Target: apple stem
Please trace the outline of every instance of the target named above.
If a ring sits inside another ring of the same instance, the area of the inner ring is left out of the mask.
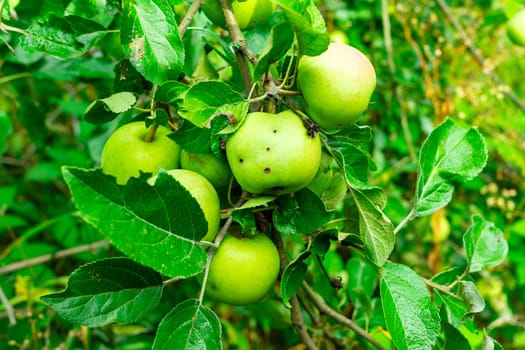
[[[145,138],[144,141],[148,143],[153,142],[154,138],[155,140],[155,135],[159,125],[155,123],[156,124],[151,125],[149,128]]]

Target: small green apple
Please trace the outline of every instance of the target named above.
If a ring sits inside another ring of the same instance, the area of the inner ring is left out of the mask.
[[[341,129],[353,125],[367,108],[372,94],[376,85],[376,77],[374,68],[368,58],[359,50],[349,45],[338,43],[331,43],[326,51],[318,56],[303,56],[299,61],[297,81],[306,105],[306,110],[310,118],[325,129]]]
[[[249,113],[239,128],[226,142],[226,153],[228,162],[236,180],[245,191],[255,194],[270,194],[279,195],[297,191],[308,185],[315,175],[319,167],[321,156],[321,143],[319,135],[311,136],[303,123],[302,119],[289,109],[277,114],[262,112]]]
[[[507,24],[507,33],[510,39],[516,44],[521,46],[525,46],[525,9],[520,11],[509,20]]]
[[[155,173],[160,169],[169,169],[178,168],[179,164],[180,150],[180,146],[167,136],[172,131],[168,128],[163,126],[158,126],[154,139],[150,142],[145,141],[148,130],[143,121],[137,121],[123,125],[111,134],[104,146],[101,157],[101,163],[102,171],[106,174],[115,176],[118,184],[126,184],[130,177],[140,177],[140,172],[149,173]]]
[[[329,36],[330,42],[344,44],[348,44],[348,38],[347,34],[343,31],[339,29],[333,29],[329,34]]]
[[[226,189],[229,185],[232,173],[226,160],[223,160],[217,157],[212,153],[194,153],[183,150],[182,149],[180,159],[180,165],[182,169],[186,169],[194,171],[200,174],[210,181],[216,189]]]
[[[251,29],[268,22],[275,9],[275,7],[271,0],[232,0],[231,2],[234,15],[238,23],[241,30]],[[201,7],[206,16],[210,19],[211,22],[223,28],[226,28],[226,23],[219,0],[206,0]]]
[[[258,302],[267,294],[277,280],[280,267],[280,260],[278,252],[274,244],[265,234],[257,232],[256,235],[239,237],[229,234],[225,236],[211,261],[206,289],[206,295],[218,301],[233,305],[246,305]]]
[[[184,169],[173,169],[165,171],[175,179],[193,196],[200,206],[208,225],[208,229],[205,235],[201,240],[211,242],[214,240],[218,232],[220,223],[220,206],[218,194],[212,184],[203,176],[193,171]],[[157,175],[155,175],[147,181],[152,185],[156,182]]]

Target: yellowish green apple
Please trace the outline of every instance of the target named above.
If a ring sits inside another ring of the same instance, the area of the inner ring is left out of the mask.
[[[227,159],[235,179],[245,191],[255,194],[269,194],[280,195],[297,191],[307,186],[315,176],[320,164],[321,154],[321,142],[318,134],[313,135],[308,131],[300,117],[290,110],[286,110],[277,114],[262,112],[249,113],[239,128],[226,142],[226,151]]]
[[[507,33],[510,39],[516,44],[521,46],[525,46],[525,8],[516,14],[508,21],[507,26]]]
[[[220,205],[218,195],[212,184],[205,178],[201,175],[193,171],[184,169],[172,169],[167,171],[167,173],[180,183],[195,199],[201,208],[208,225],[207,231],[201,241],[213,242],[218,232],[220,223]],[[156,182],[157,175],[156,175],[151,178],[147,181],[152,185]]]
[[[267,294],[277,280],[280,267],[280,261],[278,252],[274,244],[264,233],[239,237],[229,234],[225,236],[211,261],[206,289],[206,295],[217,301],[233,305],[246,305],[258,302]]]
[[[182,149],[180,159],[180,165],[182,169],[186,169],[194,171],[200,174],[210,181],[215,188],[219,190],[228,188],[232,174],[227,161],[219,158],[212,153],[194,153],[183,150]]]
[[[231,3],[234,15],[238,23],[241,30],[251,29],[264,24],[269,20],[274,11],[275,7],[271,0],[232,0]],[[211,22],[221,27],[226,29],[226,23],[219,0],[206,0],[201,7],[206,16],[210,19]]]
[[[331,43],[326,51],[317,56],[303,56],[299,61],[297,81],[305,102],[308,116],[324,129],[342,129],[353,125],[368,107],[370,99],[376,85],[376,76],[374,68],[369,59],[359,50],[349,45],[338,43]]]
[[[159,126],[152,141],[147,142],[146,137],[148,133],[148,129],[143,121],[137,121],[123,125],[111,134],[104,146],[101,157],[101,163],[102,171],[106,174],[115,176],[118,184],[126,184],[130,177],[140,177],[140,172],[149,173],[156,173],[160,169],[173,169],[179,167],[180,150],[180,146],[167,136],[172,132],[169,128],[163,126]]]

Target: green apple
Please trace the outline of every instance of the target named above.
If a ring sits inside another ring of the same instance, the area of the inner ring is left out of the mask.
[[[338,43],[331,43],[326,51],[317,56],[304,56],[299,60],[297,81],[306,105],[306,110],[310,118],[325,129],[341,129],[353,125],[367,108],[372,94],[376,85],[376,77],[374,67],[366,56],[359,50],[349,45]]]
[[[218,232],[220,223],[220,204],[217,192],[211,183],[203,176],[193,171],[184,169],[173,169],[165,171],[171,176],[179,182],[195,199],[201,208],[201,209],[208,224],[208,229],[205,235],[201,240],[211,242],[214,240]],[[147,181],[152,185],[156,182],[157,175],[155,175]]]
[[[507,24],[507,33],[510,39],[516,44],[521,46],[525,46],[525,9],[520,11],[509,20]]]
[[[211,153],[194,153],[183,150],[182,149],[180,157],[180,165],[182,169],[186,169],[194,171],[200,174],[210,181],[216,189],[224,189],[228,187],[232,174],[229,166],[226,160],[222,160]]]
[[[344,31],[337,29],[333,29],[329,34],[329,36],[330,42],[344,44],[348,44],[348,37]]]
[[[111,134],[104,146],[101,157],[101,165],[103,173],[115,176],[118,184],[125,184],[130,177],[140,177],[140,172],[149,173],[155,173],[160,169],[169,169],[178,168],[179,164],[180,150],[180,146],[167,136],[172,131],[168,128],[163,126],[158,126],[153,140],[150,143],[145,141],[148,130],[143,121],[138,121],[123,125]]]
[[[258,302],[267,294],[277,280],[280,267],[280,261],[278,252],[273,242],[264,234],[258,233],[252,236],[237,237],[230,234],[226,235],[211,260],[206,288],[206,295],[217,301],[233,305],[246,305]]]
[[[275,9],[275,8],[271,0],[232,0],[231,2],[234,15],[238,23],[241,30],[251,29],[268,22]],[[206,16],[210,19],[211,22],[223,28],[227,27],[221,6],[219,0],[206,0],[201,7]]]
[[[227,159],[235,179],[245,191],[255,194],[270,194],[279,195],[297,191],[308,185],[315,175],[319,166],[322,152],[319,135],[311,136],[303,123],[302,119],[289,109],[277,114],[262,112],[249,113],[239,128],[226,142],[226,151]]]

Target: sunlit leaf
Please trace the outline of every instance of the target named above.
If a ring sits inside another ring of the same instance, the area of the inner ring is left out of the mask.
[[[419,275],[406,265],[388,263],[383,266],[384,269],[380,284],[380,291],[386,324],[396,348],[401,350],[418,349],[430,349],[435,345],[441,330],[440,319],[438,310],[431,298],[428,290]]]
[[[95,124],[101,124],[113,120],[118,114],[126,111],[133,107],[136,102],[136,96],[131,92],[118,92],[108,97],[93,101],[88,107],[85,112],[84,117],[88,122]]]
[[[471,218],[473,222],[463,237],[463,242],[469,264],[469,272],[477,272],[487,268],[496,266],[503,262],[508,252],[508,244],[502,231],[491,222],[486,221],[479,216],[475,215]]]
[[[459,126],[451,119],[447,119],[434,129],[423,144],[419,158],[420,166],[418,177],[416,193],[416,216],[422,216],[430,214],[447,205],[451,201],[455,182],[461,183],[473,179],[484,167],[487,161],[487,151],[484,139],[477,129],[473,128],[466,129]]]
[[[348,200],[349,205],[353,207],[358,217],[358,222],[359,236],[365,247],[367,253],[367,257],[376,265],[380,266],[384,264],[387,259],[394,248],[395,240],[393,225],[387,216],[382,211],[381,203],[376,203],[377,192],[380,189],[362,190],[355,189],[350,191],[351,196]]]
[[[202,305],[195,299],[189,299],[179,304],[166,315],[159,324],[152,350],[218,350],[222,349],[221,334],[222,330],[220,322],[217,316],[213,311]]]
[[[328,36],[323,18],[316,6],[314,1],[277,0],[276,0],[275,2],[279,5],[285,13],[293,27],[296,34],[300,52],[307,55],[313,56],[318,55],[327,49],[329,42]]]
[[[225,114],[229,112],[235,113],[235,106],[246,106],[238,111],[246,113],[248,104],[239,92],[232,90],[230,86],[224,82],[214,81],[204,82],[200,82],[192,86],[186,93],[184,97],[183,109],[179,111],[182,116],[196,126],[201,127],[209,127],[211,118],[215,115],[221,114]],[[232,114],[232,118],[241,121],[245,116]]]
[[[149,81],[159,84],[169,80],[177,80],[184,64],[184,47],[178,31],[178,27],[173,10],[167,0],[124,0],[123,5],[123,11],[121,31],[121,40],[124,51],[132,64]]]
[[[95,227],[119,249],[134,260],[171,277],[189,277],[202,271],[206,262],[206,253],[198,243],[207,231],[207,223],[199,204],[180,183],[162,171],[153,186],[140,179],[131,178],[125,186],[116,184],[114,177],[102,173],[99,169],[91,170],[69,167],[64,167],[63,175],[82,218]]]

